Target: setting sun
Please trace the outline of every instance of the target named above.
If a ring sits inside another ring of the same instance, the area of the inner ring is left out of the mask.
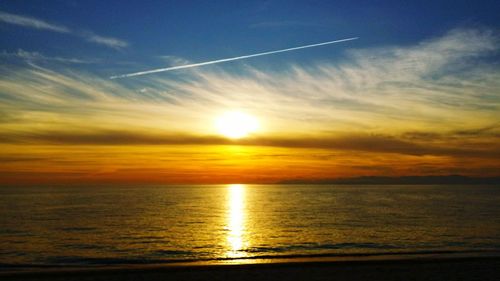
[[[242,112],[236,111],[230,111],[232,112],[227,112],[218,117],[215,121],[215,126],[218,132],[224,136],[230,138],[235,139],[242,138],[254,132],[259,128],[259,124],[258,120],[254,117],[248,114]]]

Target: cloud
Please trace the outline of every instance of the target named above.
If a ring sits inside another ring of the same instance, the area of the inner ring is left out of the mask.
[[[103,131],[80,132],[56,131],[39,132],[20,134],[14,134],[2,141],[7,142],[16,143],[19,141],[26,143],[39,143],[65,145],[198,145],[202,144],[209,145],[218,145],[235,143],[230,140],[221,137],[213,136],[203,136],[176,134],[158,134],[130,131],[102,130]]]
[[[469,157],[490,158],[497,159],[500,155],[500,146],[493,141],[488,146],[464,147],[459,144],[438,145],[421,142],[410,141],[406,139],[385,135],[355,135],[311,137],[304,136],[286,137],[252,137],[238,140],[234,140],[212,135],[201,136],[178,133],[154,133],[148,132],[111,130],[78,131],[47,131],[13,134],[0,138],[0,142],[9,143],[70,145],[226,145],[301,148],[325,149],[335,151],[357,151],[377,153],[386,153],[419,156],[430,155],[438,156]]]
[[[192,64],[192,62],[188,60],[181,57],[170,55],[163,55],[157,57],[165,61],[170,65],[174,66],[181,65]]]
[[[21,15],[12,14],[0,11],[0,20],[6,23],[25,27],[50,31],[54,32],[71,34],[78,37],[82,38],[87,41],[112,48],[117,49],[126,48],[129,44],[125,41],[120,39],[98,35],[90,31],[85,31],[73,30],[65,26],[46,22],[46,21],[27,16]]]
[[[20,58],[24,60],[33,61],[50,61],[63,63],[80,64],[87,64],[96,63],[98,60],[85,60],[76,58],[72,58],[60,57],[56,56],[54,57],[46,56],[38,52],[34,52],[26,51],[22,49],[18,49],[16,53],[11,53],[4,51],[0,53],[0,56],[5,57],[13,57]]]
[[[120,49],[123,48],[128,47],[128,43],[122,40],[116,38],[108,37],[101,36],[89,31],[85,31],[87,32],[81,32],[81,36],[86,40],[90,42],[96,43],[102,45],[116,49]]]
[[[62,33],[70,33],[71,31],[67,27],[60,25],[49,23],[45,21],[31,17],[18,15],[7,13],[0,11],[0,21],[11,24],[32,28],[45,30]]]
[[[417,131],[405,132],[402,136],[403,138],[411,140],[430,141],[449,141],[455,139],[461,139],[468,138],[466,139],[483,138],[496,138],[500,137],[500,124],[497,123],[492,125],[484,126],[477,128],[462,129],[458,130],[443,132],[435,132]]]
[[[492,125],[484,127],[474,129],[458,130],[454,132],[454,134],[464,136],[475,136],[488,135],[492,135],[498,137],[500,137],[500,123],[497,123]]]
[[[19,162],[42,161],[47,160],[49,159],[42,157],[30,157],[22,156],[18,157],[14,156],[0,156],[0,162],[4,163]]]

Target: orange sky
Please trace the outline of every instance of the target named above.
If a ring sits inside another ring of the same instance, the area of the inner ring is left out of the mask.
[[[327,149],[323,148],[295,148],[225,145],[186,145],[96,146],[69,145],[15,146],[4,146],[0,166],[2,172],[1,183],[79,183],[83,182],[160,183],[270,183],[295,179],[317,179],[374,175],[394,176],[407,175],[435,175],[458,174],[477,176],[498,176],[500,165],[498,158],[461,155],[406,155],[401,153]]]

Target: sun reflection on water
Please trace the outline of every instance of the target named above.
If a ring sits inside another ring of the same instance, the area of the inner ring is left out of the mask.
[[[227,237],[228,247],[227,256],[233,258],[246,256],[245,252],[240,251],[248,246],[244,236],[245,232],[245,185],[239,184],[233,184],[228,186],[228,190],[229,194],[228,199],[228,221],[227,225],[228,233]]]

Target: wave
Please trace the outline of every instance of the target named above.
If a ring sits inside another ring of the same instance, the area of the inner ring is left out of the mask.
[[[347,258],[392,257],[401,257],[432,256],[432,258],[438,258],[441,256],[458,255],[462,257],[492,256],[496,257],[500,257],[500,251],[497,249],[485,249],[483,250],[445,250],[413,251],[375,252],[369,253],[363,252],[343,253],[299,254],[292,254],[260,255],[240,257],[203,258],[199,259],[189,258],[180,258],[172,259],[140,257],[132,258],[89,258],[66,256],[53,257],[47,260],[47,263],[39,264],[20,264],[0,263],[0,270],[48,268],[58,268],[79,267],[84,268],[98,266],[100,267],[126,265],[154,265],[195,262],[228,262],[232,261],[239,262],[255,260],[266,260],[267,262],[275,260],[284,260],[322,258]],[[187,252],[180,252],[185,254]]]

